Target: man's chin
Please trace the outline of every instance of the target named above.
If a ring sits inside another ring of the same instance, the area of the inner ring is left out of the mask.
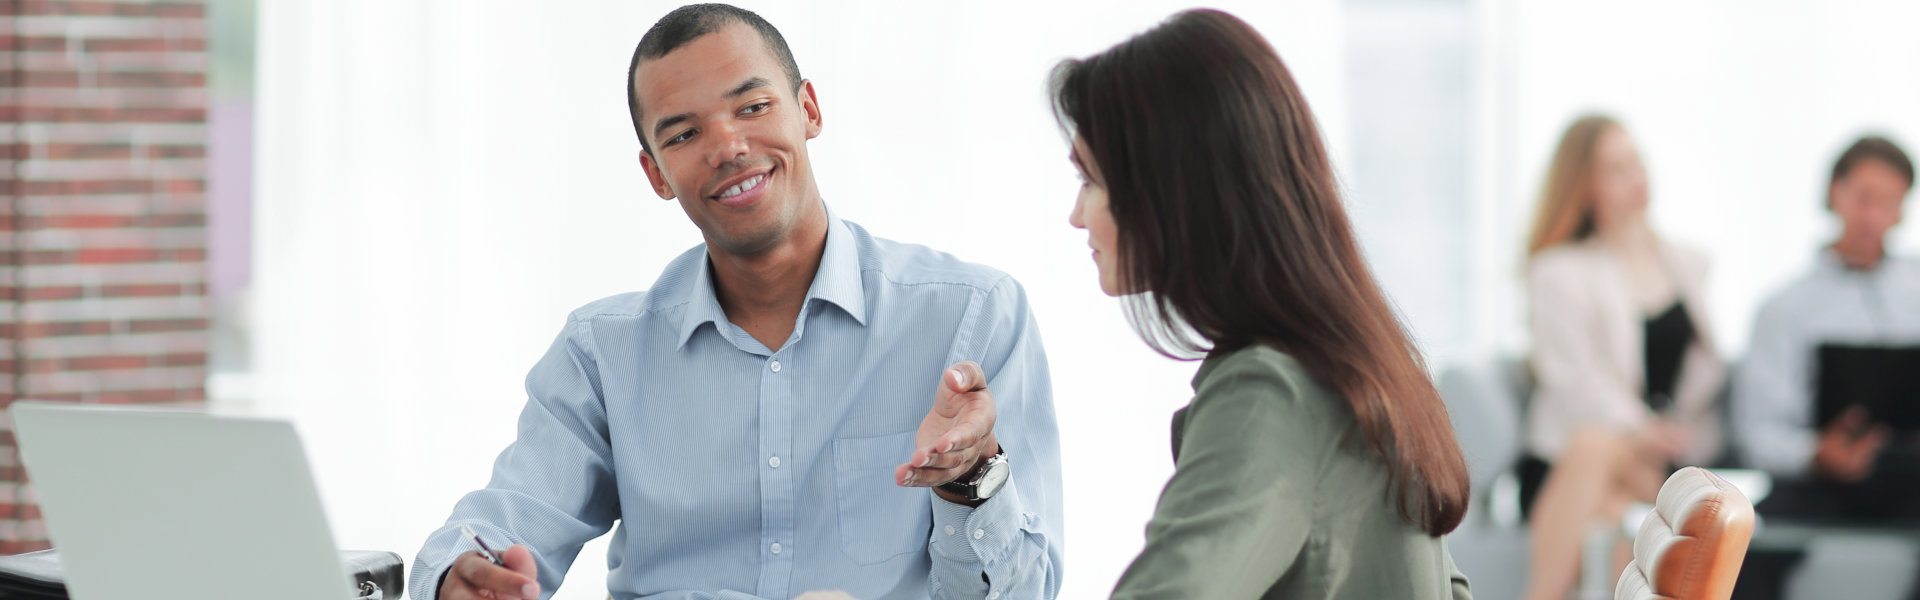
[[[726,255],[742,258],[761,256],[782,245],[788,237],[790,228],[770,227],[755,231],[718,232],[707,236],[710,246]]]

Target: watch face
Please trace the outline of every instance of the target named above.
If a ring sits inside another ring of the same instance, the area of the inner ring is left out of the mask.
[[[1011,471],[1005,461],[997,461],[990,464],[987,471],[983,474],[975,492],[975,496],[982,499],[990,498],[998,492],[1004,485]]]

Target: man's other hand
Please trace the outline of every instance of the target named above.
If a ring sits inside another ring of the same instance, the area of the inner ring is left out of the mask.
[[[463,554],[457,558],[442,582],[437,597],[441,600],[511,600],[538,599],[541,589],[537,581],[537,564],[529,550],[521,545],[513,545],[501,554],[506,566],[496,565],[477,551]]]
[[[1867,427],[1867,415],[1861,407],[1855,406],[1848,409],[1823,429],[1817,443],[1813,467],[1816,475],[1839,483],[1857,483],[1872,475],[1875,460],[1883,447],[1887,444],[1890,432],[1884,424]]]

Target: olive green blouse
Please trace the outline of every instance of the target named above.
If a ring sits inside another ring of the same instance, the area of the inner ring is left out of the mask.
[[[1194,378],[1195,398],[1173,418],[1175,473],[1164,490],[1148,527],[1145,548],[1119,580],[1113,599],[1196,598],[1406,600],[1471,599],[1468,582],[1453,563],[1445,542],[1404,521],[1387,492],[1388,466],[1370,449],[1347,403],[1318,382],[1290,356],[1269,346],[1254,346],[1234,352],[1209,355]]]

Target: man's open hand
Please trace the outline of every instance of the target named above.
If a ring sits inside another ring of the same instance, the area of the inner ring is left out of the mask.
[[[934,405],[918,430],[915,449],[908,462],[896,467],[896,483],[902,486],[931,487],[953,481],[971,472],[984,457],[996,454],[1001,450],[993,432],[996,416],[995,402],[986,385],[986,378],[980,366],[972,361],[962,361],[945,370],[936,391]]]

